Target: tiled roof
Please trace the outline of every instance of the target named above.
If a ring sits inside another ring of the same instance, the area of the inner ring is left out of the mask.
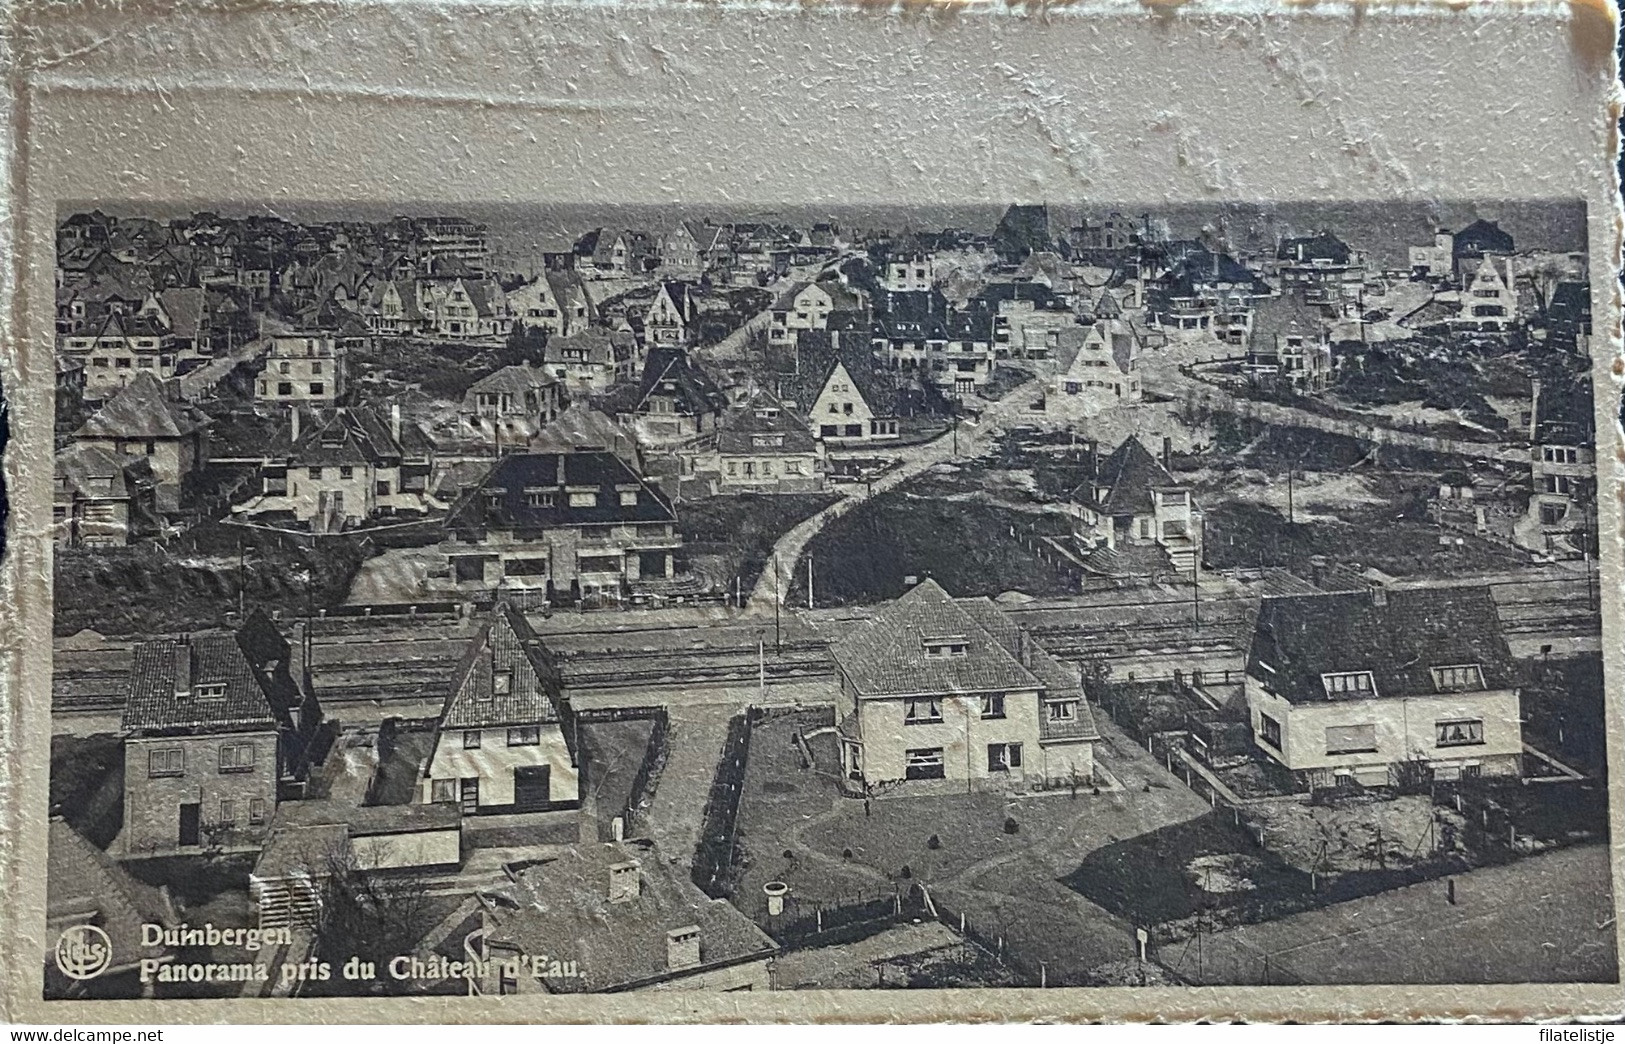
[[[1110,518],[1151,513],[1154,508],[1152,490],[1179,485],[1158,459],[1134,435],[1130,436],[1102,463],[1096,483],[1106,489],[1097,506],[1100,512]]]
[[[1274,336],[1296,333],[1309,337],[1318,337],[1326,328],[1324,311],[1318,306],[1309,304],[1300,294],[1288,292],[1277,297],[1260,300],[1254,304],[1251,335],[1254,342],[1265,347],[1273,347]]]
[[[1321,679],[1322,674],[1371,671],[1378,697],[1430,696],[1437,691],[1430,668],[1478,664],[1488,689],[1509,688],[1515,684],[1511,654],[1502,631],[1495,604],[1487,587],[1450,587],[1265,598],[1258,617],[1249,654],[1248,673],[1283,698],[1299,704],[1330,700]],[[1363,698],[1366,694],[1350,691],[1341,698]]]
[[[1280,242],[1277,252],[1277,259],[1287,261],[1305,261],[1320,260],[1338,264],[1347,264],[1351,256],[1350,247],[1329,231],[1322,231],[1310,236],[1285,238]]]
[[[1514,239],[1495,222],[1478,219],[1455,234],[1453,241],[1453,256],[1457,258],[1486,252],[1499,253],[1512,253],[1514,249]]]
[[[178,438],[201,430],[208,422],[208,418],[188,404],[171,400],[159,380],[150,373],[139,373],[106,403],[75,433],[76,437],[140,439],[145,438]]]
[[[671,395],[676,401],[675,413],[692,416],[719,412],[726,407],[726,398],[711,378],[691,357],[687,351],[679,348],[664,348],[651,351],[646,361],[641,384],[638,406],[639,410],[655,395]]]
[[[143,642],[135,647],[122,724],[126,730],[182,728],[237,730],[270,729],[285,720],[298,694],[275,684],[273,675],[257,673],[234,633],[200,633],[181,640],[165,638]],[[219,696],[200,696],[200,686],[224,685]]]
[[[608,451],[624,457],[636,455],[637,443],[635,437],[609,415],[581,401],[572,403],[552,422],[530,440],[530,449],[534,452],[553,453],[587,451]]]
[[[701,966],[773,954],[778,948],[765,933],[727,901],[709,899],[689,879],[686,862],[675,868],[653,848],[636,844],[589,844],[572,846],[556,858],[511,871],[515,879],[500,902],[487,901],[487,922],[493,930],[488,942],[495,947],[513,946],[530,955],[573,961],[583,977],[577,986],[586,992],[604,991],[667,976],[667,932],[698,926]],[[626,902],[608,902],[609,867],[639,863],[640,895]]]
[[[504,392],[523,394],[553,383],[555,379],[544,370],[526,365],[510,365],[501,368],[473,383],[468,390],[471,394]]]
[[[565,337],[549,337],[544,350],[544,361],[549,364],[586,363],[603,366],[613,366],[615,359],[613,339],[609,332],[599,327],[593,327]],[[583,352],[583,358],[570,358],[570,352]]]
[[[556,673],[548,664],[546,654],[525,618],[506,603],[501,603],[472,641],[454,676],[440,719],[440,729],[470,729],[558,723],[562,720],[556,692],[549,692],[549,686],[557,684]],[[498,692],[493,678],[503,674],[510,676],[506,692]]]
[[[48,922],[92,923],[106,932],[112,945],[115,969],[133,965],[142,950],[141,931],[143,923],[173,924],[174,911],[160,890],[136,881],[116,861],[77,832],[63,818],[53,817],[49,825],[46,875]]]
[[[765,452],[784,454],[806,454],[816,452],[816,443],[805,421],[786,409],[780,409],[776,416],[764,417],[758,416],[755,409],[749,405],[726,413],[720,424],[717,436],[718,451],[725,454],[761,454]],[[765,435],[778,437],[778,444],[758,445],[758,437]]]
[[[1042,684],[974,614],[946,593],[935,581],[927,579],[898,599],[880,608],[870,620],[856,626],[831,649],[836,661],[862,698],[918,694],[970,693],[1040,688]],[[964,656],[926,656],[925,640],[929,638],[963,639],[969,648]]]
[[[56,477],[63,480],[67,490],[87,499],[123,499],[131,496],[124,465],[120,458],[101,446],[74,442],[56,454],[54,464]],[[96,480],[106,480],[107,484],[103,489]]]
[[[393,434],[390,424],[382,419],[376,409],[368,404],[358,406],[317,409],[295,406],[300,412],[300,434],[296,443],[291,441],[291,424],[279,431],[272,448],[273,455],[287,458],[298,466],[362,464],[388,465],[403,458],[423,455],[429,451],[429,440],[416,423],[403,420],[398,441]]]
[[[540,530],[564,525],[675,522],[675,515],[667,499],[612,452],[587,452],[514,454],[503,457],[481,483],[480,488],[459,507],[450,521],[451,528],[489,526],[505,529]],[[593,506],[571,507],[569,489],[597,492]],[[619,499],[621,490],[636,493],[637,504],[623,506]],[[530,494],[552,493],[550,504]]]

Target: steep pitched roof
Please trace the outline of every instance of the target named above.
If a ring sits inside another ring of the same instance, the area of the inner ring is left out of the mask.
[[[469,389],[469,394],[507,392],[513,394],[523,394],[556,382],[554,377],[543,369],[526,365],[507,365],[473,383]]]
[[[139,373],[86,421],[74,436],[78,438],[116,438],[133,439],[156,438],[180,438],[198,431],[209,423],[208,418],[188,404],[171,400],[160,381],[150,373]]]
[[[1453,257],[1458,258],[1485,253],[1512,253],[1514,249],[1514,239],[1495,222],[1479,218],[1455,234],[1453,242]]]
[[[721,412],[726,406],[726,398],[708,374],[682,348],[659,348],[650,352],[643,372],[637,409],[641,411],[650,398],[656,395],[671,395],[677,402],[677,413],[692,416]]]
[[[1254,303],[1251,335],[1253,343],[1263,345],[1267,340],[1273,348],[1273,339],[1278,335],[1297,334],[1317,337],[1327,330],[1324,311],[1318,306],[1309,304],[1301,295],[1288,292],[1274,298],[1267,298]]]
[[[1437,691],[1431,671],[1432,667],[1480,665],[1486,689],[1511,688],[1515,683],[1513,661],[1488,587],[1396,589],[1382,593],[1385,604],[1368,592],[1290,596],[1265,599],[1256,623],[1249,654],[1248,673],[1277,694],[1294,703],[1322,702],[1336,698],[1366,698],[1357,692],[1327,694],[1322,674],[1371,671],[1378,698],[1432,695]]]
[[[74,443],[55,454],[54,466],[55,476],[64,483],[65,490],[90,499],[124,499],[131,495],[124,463],[116,455],[104,448],[93,444]]]
[[[581,400],[572,403],[551,423],[529,441],[532,452],[551,453],[565,453],[583,451],[609,451],[629,460],[636,460],[637,444],[636,437],[612,417]]]
[[[506,602],[501,602],[473,639],[457,669],[440,716],[440,729],[471,729],[560,723],[562,719],[555,671],[545,650],[526,619]],[[502,675],[507,675],[506,684],[498,684]],[[566,743],[573,743],[573,736],[566,735]]]
[[[806,421],[786,409],[778,408],[765,417],[760,415],[754,404],[747,404],[742,408],[731,409],[720,422],[717,437],[717,448],[723,454],[772,452],[790,454],[812,453],[816,451],[816,442],[808,429]],[[763,443],[764,436],[771,440]]]
[[[106,852],[96,847],[62,818],[54,815],[49,822],[46,883],[47,887],[47,919],[52,923],[92,923],[106,932],[113,947],[114,970],[135,965],[142,950],[142,927],[143,923],[172,924],[176,915],[162,892],[133,878]]]
[[[478,489],[457,508],[449,524],[452,528],[490,526],[506,529],[535,530],[574,525],[649,522],[675,523],[675,515],[667,498],[636,473],[624,459],[607,451],[511,454],[502,458],[488,473]],[[570,490],[597,493],[593,505],[571,505]],[[635,494],[637,503],[622,505],[620,493]]]
[[[1097,505],[1100,512],[1109,517],[1120,517],[1150,513],[1154,509],[1152,490],[1180,485],[1157,458],[1134,435],[1130,435],[1102,464],[1096,485],[1106,488]]]
[[[1276,254],[1278,260],[1303,262],[1319,260],[1341,265],[1349,262],[1352,254],[1349,246],[1329,231],[1324,230],[1309,236],[1282,238]]]
[[[970,693],[1043,688],[1041,681],[971,612],[944,591],[934,580],[927,579],[856,627],[832,647],[832,655],[861,697]],[[928,656],[926,650],[927,639],[950,639],[964,642],[968,648],[962,656]]]
[[[170,330],[180,338],[196,339],[205,324],[208,301],[208,295],[202,287],[185,287],[162,290],[155,295],[158,304],[168,318]]]
[[[267,730],[286,722],[299,697],[285,676],[257,671],[238,633],[209,632],[178,639],[164,638],[143,642],[135,647],[122,722],[125,730],[192,728],[229,731]]]

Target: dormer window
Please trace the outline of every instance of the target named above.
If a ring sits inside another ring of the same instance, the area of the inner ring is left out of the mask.
[[[1352,695],[1375,695],[1375,690],[1372,672],[1346,672],[1342,673],[1322,674],[1322,680],[1327,697],[1334,698]]]
[[[194,695],[200,700],[219,700],[225,698],[226,687],[225,683],[205,683],[195,685],[193,689]]]
[[[946,637],[944,638],[928,638],[923,640],[925,655],[929,658],[954,658],[968,656],[968,641],[963,637]]]
[[[1479,691],[1485,688],[1481,667],[1476,664],[1437,667],[1431,670],[1436,690],[1440,692],[1464,692]]]

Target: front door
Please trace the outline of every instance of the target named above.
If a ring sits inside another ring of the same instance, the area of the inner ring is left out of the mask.
[[[179,806],[179,831],[178,842],[180,846],[196,846],[200,844],[200,803],[187,803]]]
[[[469,778],[461,780],[461,790],[460,797],[463,814],[472,814],[478,811],[479,799],[479,778]]]
[[[514,779],[515,806],[517,811],[533,811],[546,807],[550,800],[550,766],[522,766],[514,769]]]

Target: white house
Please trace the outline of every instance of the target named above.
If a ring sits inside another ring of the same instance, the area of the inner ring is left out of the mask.
[[[501,602],[475,637],[455,673],[438,724],[435,748],[420,780],[420,803],[456,803],[465,814],[528,812],[579,806],[579,773],[573,717],[561,693],[557,667],[525,619],[506,602]]]
[[[1265,598],[1255,627],[1243,686],[1256,747],[1310,788],[1352,783],[1377,786],[1521,773],[1523,751],[1519,696],[1513,664],[1494,601],[1487,587],[1448,587]]]

